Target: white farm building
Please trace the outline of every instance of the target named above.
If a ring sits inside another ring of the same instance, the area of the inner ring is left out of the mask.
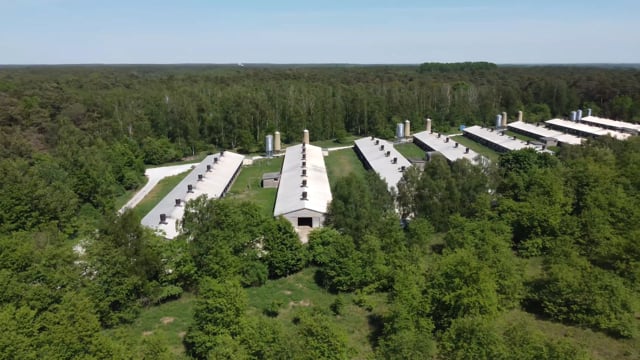
[[[322,226],[327,212],[328,204],[332,201],[332,196],[323,155],[322,148],[304,143],[286,148],[274,210],[274,216],[283,216],[300,232],[300,228],[313,228]],[[305,237],[301,236],[304,242]]]

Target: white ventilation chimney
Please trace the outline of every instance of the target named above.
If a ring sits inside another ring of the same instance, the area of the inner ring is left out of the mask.
[[[507,120],[507,112],[503,112],[502,115],[502,122],[501,126],[502,128],[506,128],[507,126],[508,121]]]
[[[498,114],[497,116],[496,114],[496,121],[495,119],[496,125],[495,123],[496,128],[500,128],[502,125],[502,115]]]
[[[406,138],[410,137],[410,122],[407,118],[404,123],[404,137]]]
[[[432,124],[432,120],[429,118],[427,118],[426,121],[426,130],[427,132],[431,132]]]
[[[303,144],[309,144],[309,132],[306,128],[303,132]]]
[[[518,121],[521,122],[523,121],[523,111],[518,111]]]
[[[593,109],[589,108],[587,110],[587,115],[588,117],[592,116],[592,110]]]

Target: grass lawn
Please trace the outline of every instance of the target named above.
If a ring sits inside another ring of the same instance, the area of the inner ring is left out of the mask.
[[[315,141],[311,142],[311,145],[320,146],[318,147],[327,148],[340,147],[345,146],[349,146],[354,144],[354,142],[358,137],[350,135],[342,140],[339,144],[335,139],[331,140],[327,140]]]
[[[532,321],[533,327],[542,332],[550,339],[563,339],[574,343],[580,348],[586,350],[591,359],[597,360],[620,359],[640,359],[640,339],[615,339],[603,333],[577,327],[564,325],[559,323],[537,318],[533,315],[520,310],[514,310],[501,315],[501,320],[510,323],[518,323],[522,318]]]
[[[348,175],[352,173],[364,175],[366,171],[362,163],[357,156],[354,149],[345,149],[343,150],[331,151],[328,156],[324,158],[327,169],[328,176],[330,184],[333,186],[336,180],[341,177]]]
[[[256,203],[263,211],[267,216],[272,216],[277,192],[277,188],[269,188],[265,189],[261,187],[261,183],[262,175],[267,172],[280,172],[284,157],[275,157],[270,159],[263,159],[255,161],[252,165],[243,167],[240,173],[226,196],[244,200],[250,200]]]
[[[515,137],[518,139],[525,141],[538,141],[537,139],[530,137],[527,136],[522,134],[507,130],[504,131],[505,135]]]
[[[453,136],[452,139],[464,146],[469,148],[482,155],[488,158],[492,161],[498,161],[499,157],[499,153],[464,136]]]
[[[423,150],[415,144],[411,142],[406,142],[408,143],[403,143],[395,145],[394,146],[396,150],[401,153],[404,157],[409,158],[425,159],[425,151]]]
[[[331,313],[330,306],[338,296],[319,287],[314,280],[315,268],[311,267],[286,278],[270,281],[260,287],[247,289],[249,301],[249,313],[262,316],[264,310],[275,300],[281,304],[277,318],[293,336],[295,326],[292,321],[295,315],[295,310],[300,307],[319,308],[331,316],[336,326],[342,329],[347,336],[349,346],[354,352],[352,358],[365,359],[373,357],[373,350],[369,338],[373,328],[371,324],[373,314],[357,306],[353,302],[355,296],[351,294],[342,294],[344,309],[342,315],[336,316]],[[382,294],[367,295],[367,300],[373,305],[374,313],[378,315],[386,311],[385,303],[386,295]]]
[[[145,216],[176,186],[191,172],[191,168],[189,170],[177,175],[164,178],[148,193],[141,202],[137,204],[133,211],[141,218]]]
[[[141,343],[144,337],[151,336],[158,336],[162,341],[177,358],[188,358],[184,354],[184,347],[182,343],[182,339],[193,320],[193,309],[196,299],[194,295],[185,292],[180,299],[144,309],[136,321],[131,324],[121,326],[111,330],[107,330],[106,333],[121,342],[138,347]]]

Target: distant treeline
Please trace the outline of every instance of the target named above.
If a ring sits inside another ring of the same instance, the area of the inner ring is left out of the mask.
[[[447,63],[440,63],[434,62],[432,63],[424,63],[419,66],[418,72],[423,73],[444,73],[467,72],[482,71],[495,70],[499,67],[496,64],[487,62],[469,62]]]

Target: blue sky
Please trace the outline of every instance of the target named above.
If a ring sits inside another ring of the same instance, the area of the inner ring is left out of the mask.
[[[529,2],[510,0],[467,1],[463,0],[443,1],[326,0],[310,2],[285,0],[257,1],[184,0],[180,1],[62,0],[0,0],[0,64],[131,63],[231,63],[244,62],[295,63],[404,63],[472,61],[489,61],[499,63],[591,63],[595,62],[640,63],[640,0],[583,1],[541,0]]]

